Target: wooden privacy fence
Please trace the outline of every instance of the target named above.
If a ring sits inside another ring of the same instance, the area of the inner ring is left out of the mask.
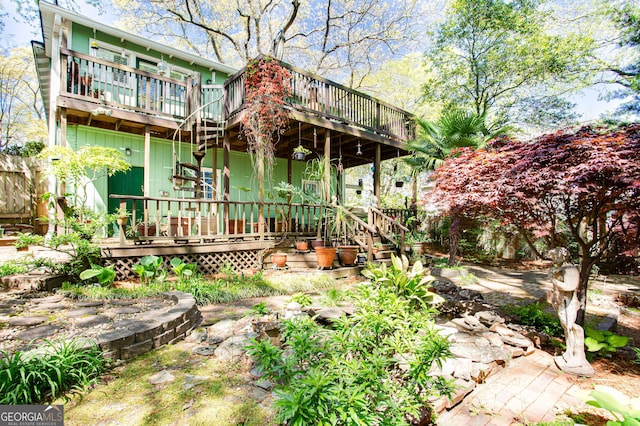
[[[46,189],[46,184],[42,177],[42,161],[27,157],[23,157],[0,154],[0,223],[26,223],[35,225],[37,233],[45,230],[45,225],[38,223],[37,218],[46,214],[46,208],[40,200]]]

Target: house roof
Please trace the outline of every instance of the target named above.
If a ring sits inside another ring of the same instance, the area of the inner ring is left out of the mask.
[[[51,57],[51,37],[54,26],[55,15],[59,15],[63,18],[119,38],[152,50],[164,53],[173,57],[181,59],[189,63],[194,63],[208,68],[213,71],[214,70],[220,71],[230,75],[236,73],[237,69],[163,44],[154,41],[119,29],[91,19],[79,14],[70,11],[44,1],[40,1],[39,4],[42,30],[46,55]]]

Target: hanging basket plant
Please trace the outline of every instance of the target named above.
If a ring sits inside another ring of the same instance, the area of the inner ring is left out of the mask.
[[[298,145],[293,151],[293,159],[296,160],[301,161],[305,159],[307,155],[308,155],[312,152],[310,150],[301,145]]]
[[[275,156],[275,146],[287,127],[289,119],[285,106],[285,101],[290,95],[292,74],[276,60],[270,57],[260,57],[250,62],[247,66],[245,72],[245,100],[246,110],[242,119],[243,131],[247,141],[247,150],[254,162],[254,169],[258,161],[263,161],[268,176],[273,167]]]

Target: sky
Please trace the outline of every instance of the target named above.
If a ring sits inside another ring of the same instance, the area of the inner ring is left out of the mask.
[[[602,93],[607,88],[602,86],[598,88],[591,88],[585,89],[574,95],[569,99],[577,104],[576,112],[581,115],[579,121],[582,123],[587,123],[599,118],[601,114],[612,112],[621,102],[621,100],[606,101],[599,99]],[[5,25],[3,37],[2,48],[30,45],[29,44],[31,40],[36,40],[41,41],[42,37],[40,32],[39,21],[30,26],[22,22],[17,22],[15,18],[16,14],[15,9],[15,4],[12,2],[5,2],[5,8],[9,15],[3,19]],[[112,13],[107,12],[101,15],[96,8],[88,5],[80,0],[79,5],[80,13],[92,19],[97,20],[112,26],[116,18]],[[609,89],[615,88],[610,86]]]

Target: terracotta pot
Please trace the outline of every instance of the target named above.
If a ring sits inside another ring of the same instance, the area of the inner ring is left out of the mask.
[[[287,254],[285,253],[278,252],[272,254],[271,257],[272,264],[276,267],[281,268],[285,267],[287,259]]]
[[[340,262],[343,266],[353,266],[356,262],[357,255],[359,250],[358,246],[338,246],[339,250]]]
[[[143,223],[141,223],[137,225],[137,232],[139,236],[143,236],[145,237],[150,236],[154,236],[156,235],[156,231],[157,229],[155,224],[151,224],[147,226],[146,234],[145,231],[145,227]]]
[[[308,241],[296,241],[296,250],[301,251],[307,251],[308,249]]]
[[[323,268],[333,269],[333,263],[338,248],[330,247],[316,247],[315,250],[317,256],[318,268],[325,269]]]
[[[312,240],[311,243],[312,248],[315,249],[318,247],[324,247],[325,245],[325,244],[324,240],[319,240],[315,239],[317,240]]]

